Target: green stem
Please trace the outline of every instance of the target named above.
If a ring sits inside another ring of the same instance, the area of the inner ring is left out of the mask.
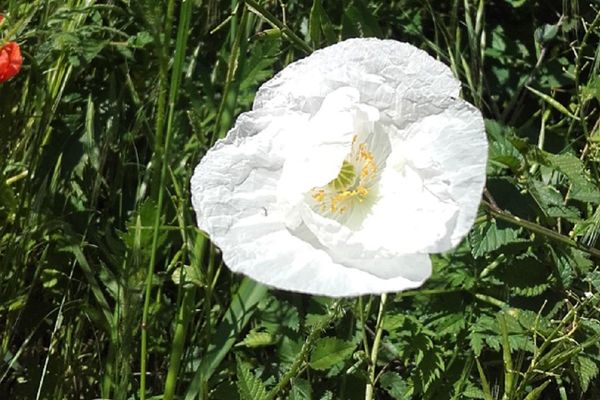
[[[168,101],[169,109],[165,134],[164,146],[162,140],[166,89],[164,85],[166,78],[168,67],[166,56],[173,18],[174,0],[170,0],[167,9],[164,44],[160,50],[162,53],[160,69],[161,78],[157,117],[156,134],[156,148],[155,159],[160,165],[160,178],[157,187],[158,197],[153,228],[152,244],[150,254],[150,259],[147,271],[141,329],[140,391],[140,400],[146,399],[147,347],[147,328],[153,277],[156,260],[160,224],[164,200],[164,189],[166,181],[170,142],[173,130],[174,111],[180,82],[183,71],[183,64],[189,31],[189,26],[193,2],[189,0],[185,1],[181,8],[175,51],[175,54],[169,89],[169,96]]]
[[[257,2],[253,0],[244,0],[245,4],[256,14],[263,18],[273,26],[281,31],[292,43],[305,52],[308,53],[312,52],[313,50],[308,44],[299,37],[291,30],[281,21]]]
[[[171,400],[174,396],[181,360],[183,356],[186,333],[192,311],[194,307],[195,291],[195,287],[193,286],[188,288],[182,287],[183,295],[177,318],[175,330],[170,357],[169,368],[166,379],[163,400]],[[186,284],[182,283],[182,286]]]
[[[282,376],[279,382],[265,397],[266,400],[273,400],[286,387],[290,380],[297,376],[301,368],[304,364],[305,360],[312,348],[315,341],[318,339],[322,332],[338,315],[337,310],[341,301],[339,300],[331,305],[328,315],[320,320],[312,329],[308,336],[299,353],[289,370]]]
[[[248,19],[248,10],[244,7],[239,7],[232,21],[232,23],[239,19],[240,23],[236,28],[236,32],[231,51],[228,63],[228,67],[223,95],[218,111],[216,119],[216,126],[214,134],[211,139],[212,144],[219,138],[223,137],[232,124],[234,114],[239,90],[239,85],[236,81],[238,71],[242,68],[244,59],[240,55],[245,53],[246,45],[246,38]]]
[[[567,236],[530,221],[524,220],[505,211],[499,209],[484,201],[482,203],[486,208],[490,215],[494,217],[524,228],[530,231],[544,236],[553,240],[578,249],[587,253],[595,257],[600,258],[600,250],[581,244]]]
[[[589,27],[586,31],[583,38],[577,54],[575,65],[575,88],[577,95],[579,105],[578,109],[579,113],[579,116],[585,137],[589,139],[589,133],[587,129],[586,119],[585,108],[583,103],[581,94],[583,91],[579,89],[581,76],[581,67],[583,56],[583,51],[586,46],[589,39],[590,35],[596,31],[596,27],[600,24],[600,12],[598,12]]]
[[[372,348],[371,351],[370,362],[368,368],[368,380],[365,392],[365,400],[373,400],[375,381],[375,375],[376,367],[383,329],[384,312],[387,299],[387,294],[383,293],[381,296],[379,308],[376,325],[376,330]]]

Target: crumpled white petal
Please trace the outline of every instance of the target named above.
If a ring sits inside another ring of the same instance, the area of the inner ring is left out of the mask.
[[[276,107],[287,107],[311,113],[316,112],[320,106],[322,99],[335,90],[350,84],[360,92],[362,102],[371,105],[390,117],[397,117],[397,95],[401,93],[405,99],[416,99],[432,95],[440,97],[458,97],[461,83],[454,78],[450,69],[444,64],[434,59],[425,52],[409,44],[391,40],[380,40],[373,37],[363,39],[351,39],[316,51],[308,57],[291,64],[259,88],[254,103],[254,109]]]
[[[457,97],[460,86],[447,67],[409,44],[373,39],[352,39],[318,51],[306,58],[291,64],[260,88],[252,111],[242,114],[226,137],[209,150],[195,170],[192,180],[192,199],[199,226],[222,251],[225,264],[233,271],[245,274],[260,282],[282,289],[336,297],[399,291],[420,286],[431,275],[431,264],[428,253],[445,251],[457,245],[471,227],[475,217],[485,179],[487,147],[482,118],[478,110]]]

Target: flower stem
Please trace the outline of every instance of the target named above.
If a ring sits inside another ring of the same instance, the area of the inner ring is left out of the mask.
[[[253,0],[244,0],[244,2],[250,9],[252,11],[266,20],[273,26],[280,30],[282,34],[288,37],[289,40],[297,47],[308,53],[312,52],[312,48],[292,31],[291,29],[266,9],[257,2]]]
[[[314,325],[300,351],[289,370],[282,376],[279,382],[265,397],[266,400],[273,400],[287,385],[290,380],[296,377],[310,351],[313,347],[313,343],[317,340],[324,329],[337,317],[338,313],[337,311],[341,302],[340,299],[331,305],[327,316],[323,317],[318,323]]]
[[[379,347],[380,346],[383,328],[384,312],[387,299],[387,294],[383,293],[381,296],[379,308],[376,325],[375,337],[373,343],[368,370],[368,380],[365,392],[365,400],[372,400],[374,395],[375,375],[376,366],[378,357]]]
[[[530,231],[544,236],[553,240],[578,249],[587,253],[595,257],[600,258],[600,250],[582,244],[567,236],[530,221],[522,219],[496,207],[485,201],[481,202],[486,208],[489,214],[494,217],[524,228]]]

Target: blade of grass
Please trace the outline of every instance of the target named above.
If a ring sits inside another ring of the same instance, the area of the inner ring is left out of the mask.
[[[158,187],[158,198],[153,230],[152,245],[150,251],[150,260],[147,271],[144,304],[142,318],[140,385],[140,399],[144,400],[146,395],[147,349],[147,327],[153,276],[156,260],[160,223],[164,200],[164,189],[166,181],[170,144],[173,132],[173,122],[176,102],[179,92],[179,88],[184,69],[183,67],[187,45],[187,41],[193,3],[191,0],[184,0],[180,13],[177,36],[175,47],[174,60],[169,88],[167,125],[164,134],[164,146],[162,140],[162,122],[158,121],[163,117],[160,108],[164,108],[164,100],[159,100],[159,111],[157,115],[157,133],[156,137],[159,151],[155,154],[157,162],[160,166],[160,181],[153,187]],[[174,5],[174,0],[170,0],[167,8],[166,31],[170,34],[170,26]],[[165,63],[165,57],[164,52],[161,64],[161,74],[165,75],[168,67]],[[166,42],[161,51],[166,52]],[[164,39],[168,43],[169,35]]]

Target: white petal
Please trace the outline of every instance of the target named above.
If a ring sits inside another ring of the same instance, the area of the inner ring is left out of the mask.
[[[406,98],[418,99],[424,96],[458,96],[460,84],[452,75],[451,70],[444,64],[434,59],[425,52],[405,43],[389,40],[367,39],[350,39],[317,51],[305,58],[289,65],[260,88],[254,102],[254,109],[285,106],[313,114],[319,109],[324,98],[333,91],[343,86],[352,86],[360,91],[360,102],[373,106],[383,113],[395,117],[394,103],[399,93]]]
[[[418,229],[423,226],[433,232],[447,231],[445,235],[432,238],[430,243],[421,249],[428,252],[442,252],[456,246],[468,232],[474,221],[481,198],[481,194],[485,183],[485,175],[487,160],[487,141],[482,116],[476,108],[461,99],[446,98],[437,100],[430,99],[428,103],[416,107],[415,113],[419,115],[418,119],[406,128],[390,136],[393,151],[388,160],[388,167],[394,168],[395,149],[399,152],[407,172],[413,170],[422,180],[423,190],[414,197],[398,190],[395,197],[406,200],[409,196],[416,206],[414,223],[400,231],[399,238],[415,238],[415,231],[427,235],[426,229]],[[382,221],[390,224],[391,220],[381,215]]]
[[[255,237],[240,241],[235,237],[227,238],[219,244],[223,252],[224,261],[233,271],[242,273],[262,283],[282,289],[306,293],[336,297],[353,296],[372,293],[396,292],[420,286],[430,273],[431,265],[428,255],[408,255],[394,259],[380,260],[375,259],[357,260],[364,262],[360,267],[348,267],[337,262],[323,249],[314,247],[307,241],[296,236],[287,229],[275,229],[274,224],[271,232],[260,231]],[[408,279],[398,272],[404,269],[410,269],[422,271],[418,279]],[[245,232],[258,232],[254,229],[239,228]]]
[[[350,151],[354,134],[356,130],[356,113],[363,114],[367,113],[358,104],[358,91],[350,87],[344,87],[334,91],[327,96],[320,109],[310,120],[301,134],[295,135],[295,140],[290,139],[284,156],[285,160],[281,177],[278,188],[278,201],[287,216],[288,225],[295,227],[298,223],[298,205],[302,203],[307,192],[312,188],[322,186],[334,179],[339,172],[344,159]]]
[[[358,260],[356,267],[350,267],[337,261],[323,248],[316,248],[311,241],[301,237],[300,232],[292,232],[286,225],[284,216],[277,204],[277,187],[284,161],[280,155],[286,153],[288,144],[287,137],[299,134],[288,130],[289,126],[302,126],[308,123],[307,116],[300,114],[275,113],[276,117],[261,110],[240,115],[235,127],[204,156],[192,179],[192,199],[198,218],[198,225],[209,234],[213,242],[221,249],[225,263],[232,271],[245,274],[260,282],[283,289],[337,297],[399,291],[420,286],[430,273],[430,261],[427,255],[415,255],[399,257],[395,259],[372,259]],[[405,272],[411,268],[425,272],[421,276]],[[370,269],[362,266],[374,266]]]
[[[389,257],[394,255],[445,251],[457,245],[471,227],[477,211],[484,182],[487,153],[487,145],[481,115],[473,106],[461,100],[453,99],[431,99],[418,111],[423,114],[404,128],[386,127],[392,150],[380,178],[378,199],[372,206],[360,227],[354,228],[329,218],[322,217],[306,207],[301,219],[324,247],[340,252],[350,258],[364,258],[368,254],[385,254]]]
[[[231,226],[241,219],[253,215],[268,213],[276,205],[276,190],[284,160],[282,155],[287,147],[287,138],[293,138],[301,129],[307,124],[308,116],[303,114],[296,114],[283,110],[257,111],[245,113],[239,116],[235,126],[228,134],[226,138],[218,141],[205,155],[196,169],[191,181],[192,191],[192,201],[197,217],[199,227],[210,234],[215,241],[228,232]]]

